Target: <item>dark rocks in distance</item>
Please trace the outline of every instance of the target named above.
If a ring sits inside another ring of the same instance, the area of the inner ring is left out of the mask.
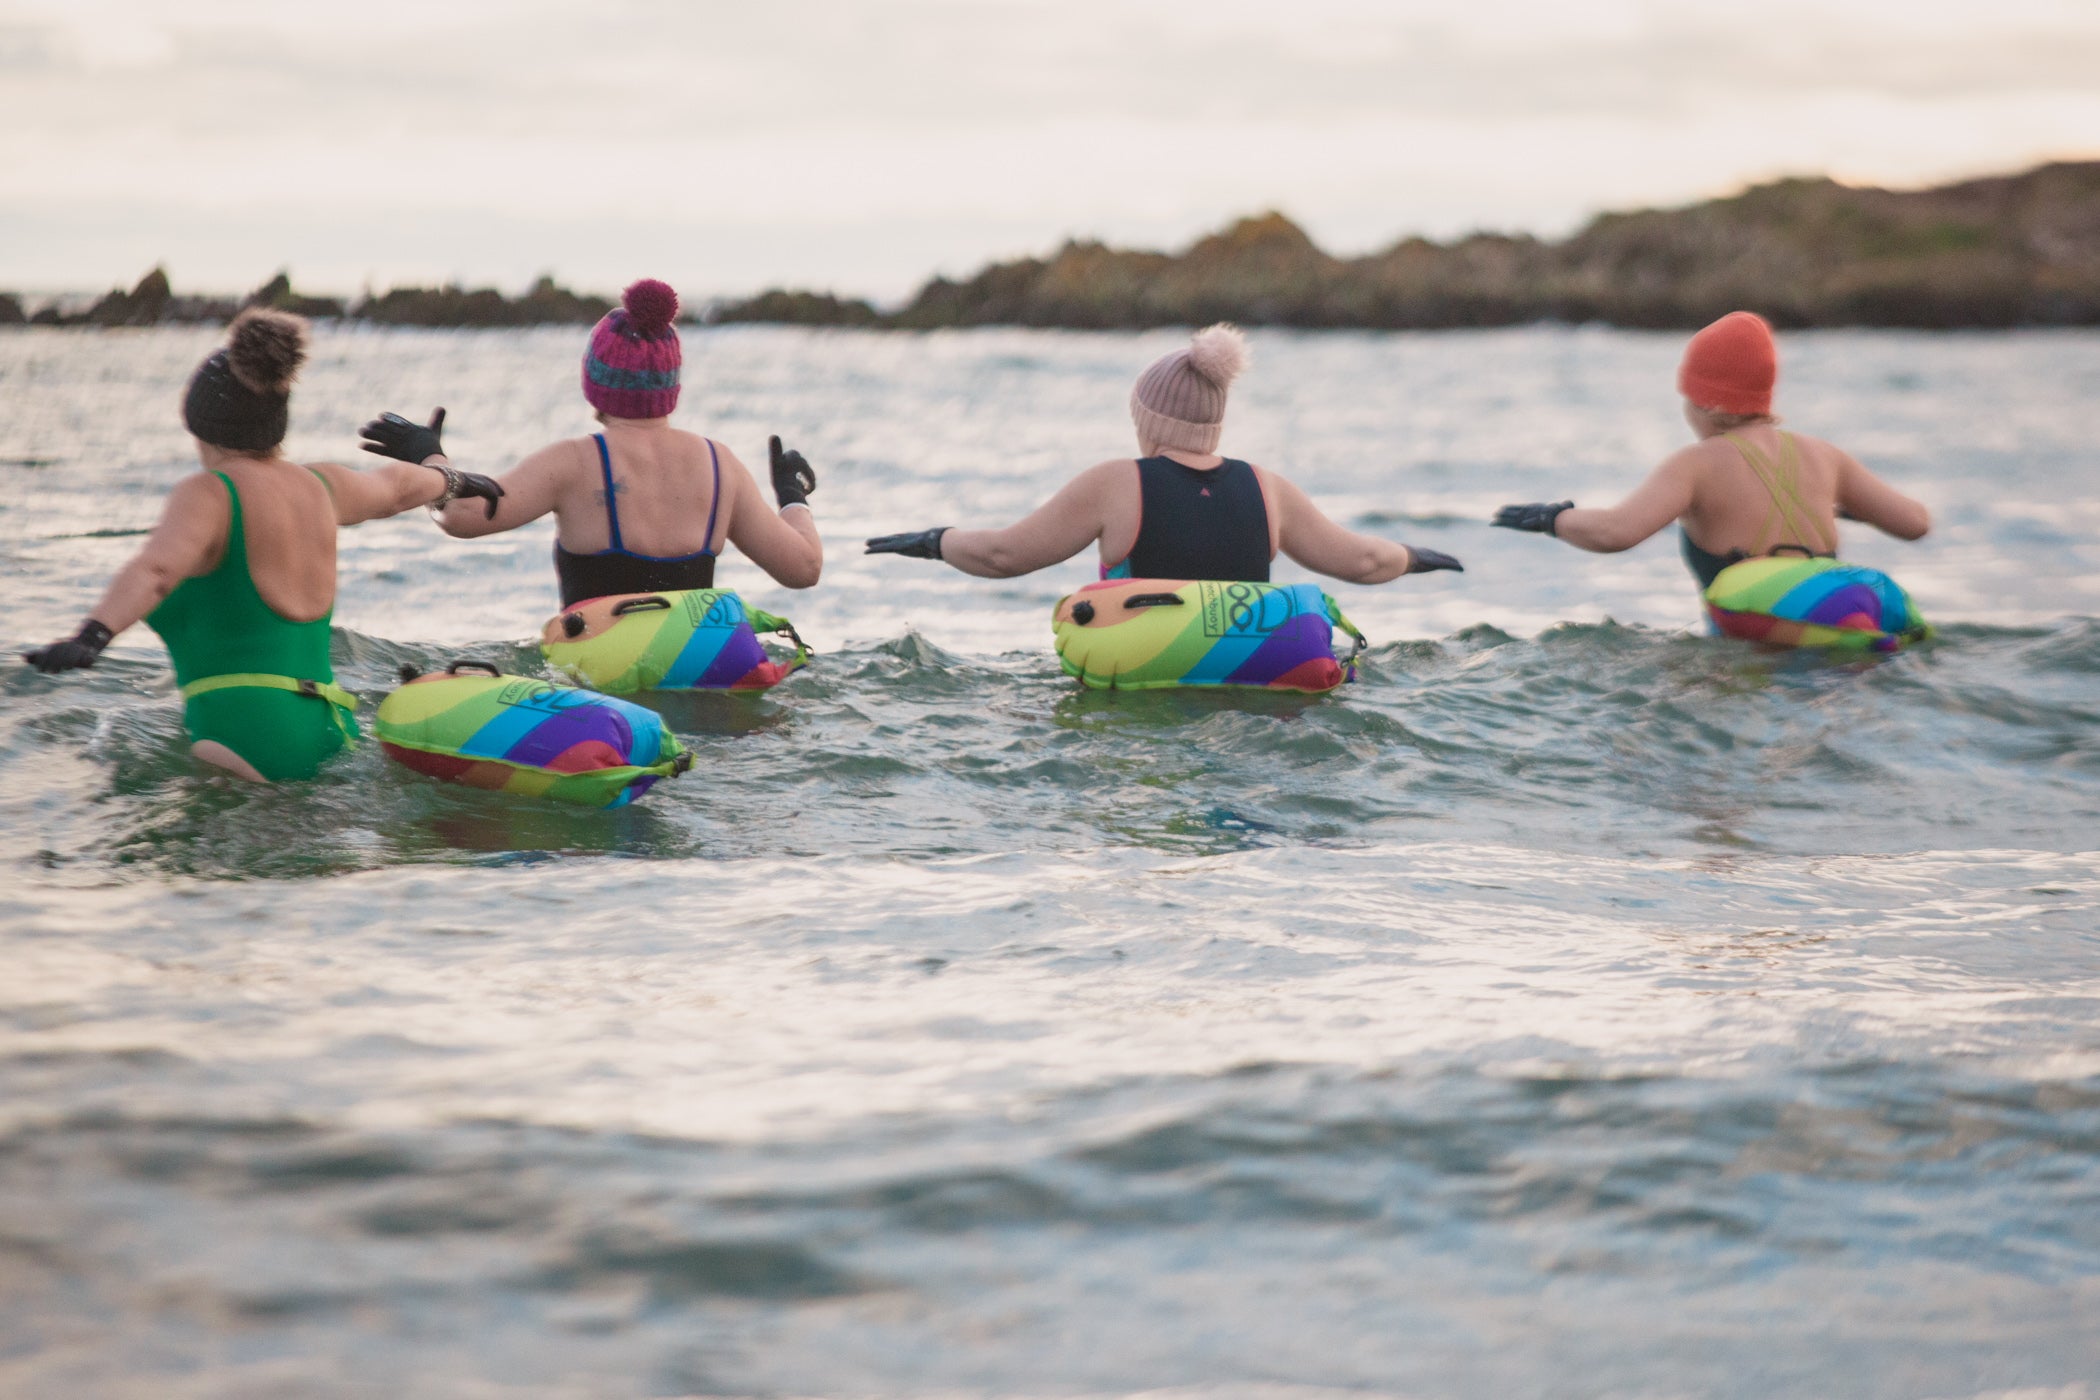
[[[1866,326],[1938,329],[2100,324],[2100,162],[2082,162],[1910,192],[1848,187],[1822,178],[1785,180],[1686,208],[1603,215],[1563,242],[1482,233],[1442,244],[1415,237],[1361,259],[1332,258],[1281,213],[1244,219],[1177,254],[1112,249],[1097,242],[1069,242],[1050,257],[995,264],[961,282],[936,277],[895,313],[813,293],[774,291],[719,307],[710,319],[923,329],[989,325],[1129,329],[1216,321],[1310,328],[1425,329],[1496,326],[1540,321],[1601,322],[1632,328],[1689,329],[1739,307],[1759,310],[1783,327]]]
[[[734,323],[743,322],[819,326],[867,327],[879,324],[884,320],[869,302],[859,299],[842,299],[830,293],[772,290],[749,299],[717,306],[707,318],[710,323]]]
[[[1176,254],[1113,249],[1095,241],[1070,241],[1048,257],[993,264],[964,281],[935,278],[895,312],[823,292],[777,290],[708,308],[704,321],[917,329],[1001,325],[1117,330],[1221,321],[1308,328],[1437,329],[1561,321],[1660,329],[1691,329],[1737,307],[1759,310],[1783,327],[1866,326],[1938,329],[2100,324],[2100,161],[2045,165],[2026,172],[1910,192],[1847,187],[1825,178],[1783,180],[1684,208],[1601,215],[1565,241],[1479,233],[1446,244],[1413,237],[1365,258],[1333,258],[1279,212],[1242,220]],[[353,302],[298,294],[283,271],[242,300],[176,296],[158,267],[129,291],[113,290],[83,311],[47,304],[26,318],[35,325],[125,326],[223,323],[248,304],[385,325],[458,328],[591,324],[612,307],[609,299],[570,292],[545,276],[518,299],[484,287],[397,288]],[[25,319],[20,298],[0,293],[0,326]]]
[[[248,295],[241,303],[241,309],[258,306],[283,311],[310,318],[340,318],[344,313],[344,303],[336,298],[309,296],[298,293],[292,288],[288,271],[281,270],[268,282]]]
[[[167,311],[173,294],[164,268],[156,267],[143,276],[129,293],[114,289],[101,298],[85,315],[87,324],[106,327],[154,325],[158,323]]]
[[[614,305],[607,298],[571,292],[543,275],[527,293],[513,300],[493,289],[435,288],[395,288],[382,295],[367,294],[353,306],[338,298],[301,294],[283,270],[242,299],[175,296],[164,268],[155,267],[130,291],[112,290],[85,310],[69,312],[53,302],[26,316],[19,297],[0,292],[0,325],[23,323],[45,326],[129,327],[168,324],[224,324],[246,307],[265,306],[316,319],[351,319],[386,325],[430,327],[513,327],[559,324],[592,325]]]
[[[494,289],[468,290],[456,285],[440,288],[396,288],[378,297],[368,294],[349,311],[350,318],[383,325],[447,328],[593,324],[610,310],[614,303],[603,297],[574,293],[557,285],[550,276],[542,276],[527,293],[513,301]]]

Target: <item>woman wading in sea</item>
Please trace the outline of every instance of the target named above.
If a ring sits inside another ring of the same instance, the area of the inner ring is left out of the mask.
[[[515,529],[552,512],[558,521],[554,558],[563,608],[597,596],[713,588],[715,562],[725,542],[732,542],[777,581],[797,590],[815,585],[822,571],[822,546],[806,499],[815,488],[815,475],[799,452],[784,451],[777,436],[770,440],[772,484],[779,510],[767,507],[750,472],[727,446],[669,425],[680,395],[682,351],[675,325],[679,299],[662,281],[642,280],[627,288],[622,303],[596,324],[583,360],[582,391],[605,430],[552,444],[526,457],[500,479],[504,497],[492,513],[456,508],[438,516],[446,533],[466,539]],[[426,427],[388,413],[364,427],[367,451],[427,465],[445,464],[439,433],[445,412],[440,408]]]
[[[1703,590],[1731,563],[1779,554],[1836,557],[1838,517],[1861,521],[1903,540],[1925,536],[1931,523],[1926,507],[1880,480],[1850,455],[1829,442],[1783,431],[1771,409],[1777,374],[1777,349],[1769,324],[1753,313],[1737,310],[1696,333],[1687,349],[1677,378],[1685,419],[1699,441],[1665,459],[1629,497],[1610,508],[1578,508],[1570,501],[1502,506],[1493,519],[1495,526],[1551,534],[1592,553],[1624,552],[1678,521],[1683,559]]]
[[[440,467],[393,465],[362,472],[327,463],[301,466],[282,457],[291,386],[306,354],[306,324],[282,313],[252,309],[233,321],[227,345],[206,359],[191,379],[182,411],[204,469],[177,482],[150,537],[118,574],[74,637],[25,653],[25,659],[45,674],[91,666],[113,638],[141,619],[161,635],[172,657],[195,757],[245,778],[262,782],[307,778],[357,734],[353,697],[333,684],[330,644],[338,527],[467,498],[493,512],[502,489],[487,478]]]
[[[1311,570],[1355,583],[1376,584],[1410,573],[1463,569],[1452,556],[1350,531],[1328,519],[1298,486],[1274,471],[1217,453],[1229,387],[1247,362],[1244,340],[1237,328],[1220,324],[1198,332],[1188,347],[1163,356],[1140,375],[1129,402],[1141,456],[1105,461],[1080,473],[1034,513],[1005,529],[936,528],[869,539],[865,551],[941,560],[970,575],[1010,578],[1052,566],[1098,544],[1101,577],[1267,582],[1278,551]]]

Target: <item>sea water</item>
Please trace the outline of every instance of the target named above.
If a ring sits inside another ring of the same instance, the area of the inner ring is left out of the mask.
[[[1177,334],[688,332],[681,418],[758,467],[776,431],[813,461],[828,567],[819,589],[788,593],[731,551],[719,581],[792,620],[822,655],[770,695],[662,700],[698,764],[630,809],[594,813],[431,783],[361,747],[312,783],[257,790],[190,761],[164,653],[141,627],[85,674],[0,666],[0,1394],[34,1396],[1198,1395],[2088,1397],[2100,1368],[2100,695],[2100,334],[1788,336],[1781,408],[1931,506],[1935,531],[1911,546],[1847,525],[1846,554],[1897,574],[1941,636],[1891,660],[1846,664],[1707,640],[1671,538],[1607,557],[1483,524],[1507,500],[1613,501],[1687,438],[1670,388],[1679,337],[1542,327],[1476,334],[1256,336],[1224,446],[1288,474],[1345,525],[1459,555],[1467,570],[1332,591],[1372,639],[1359,682],[1330,697],[1083,692],[1059,672],[1047,616],[1092,558],[1000,583],[858,549],[869,533],[1017,519],[1083,466],[1129,453],[1128,386]],[[0,333],[0,651],[69,633],[194,461],[178,399],[212,332]],[[582,334],[322,331],[293,406],[293,454],[359,464],[358,423],[445,404],[454,460],[488,471],[591,426],[576,387]],[[456,543],[417,512],[343,533],[335,651],[342,681],[376,699],[403,663],[538,666],[527,640],[555,606],[550,525]]]

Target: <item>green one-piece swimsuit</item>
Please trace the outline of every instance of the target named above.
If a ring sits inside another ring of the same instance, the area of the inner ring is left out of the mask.
[[[211,573],[183,581],[146,620],[168,646],[185,706],[185,723],[193,740],[221,743],[271,781],[312,778],[325,761],[357,737],[354,697],[334,685],[330,649],[332,611],[311,622],[293,622],[276,613],[260,596],[249,571],[240,498],[231,477],[217,472],[230,497],[230,525],[223,559]]]

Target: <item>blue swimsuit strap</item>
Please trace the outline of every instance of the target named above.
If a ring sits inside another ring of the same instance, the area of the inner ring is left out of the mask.
[[[611,470],[608,447],[605,434],[593,434],[600,460],[609,530],[609,546],[612,551],[625,553],[618,520],[615,499],[615,485]]]
[[[615,500],[616,490],[611,470],[607,443],[604,434],[594,434],[593,439],[597,446],[604,484],[609,533],[609,552],[626,554],[617,515]],[[721,475],[717,448],[713,440],[707,438],[713,479],[713,491],[703,547],[693,555],[679,556],[685,558],[716,555],[713,542],[719,507]]]
[[[714,535],[719,505],[721,476],[716,445],[712,439],[707,439],[713,476],[713,492],[702,552],[709,555],[715,554]]]

